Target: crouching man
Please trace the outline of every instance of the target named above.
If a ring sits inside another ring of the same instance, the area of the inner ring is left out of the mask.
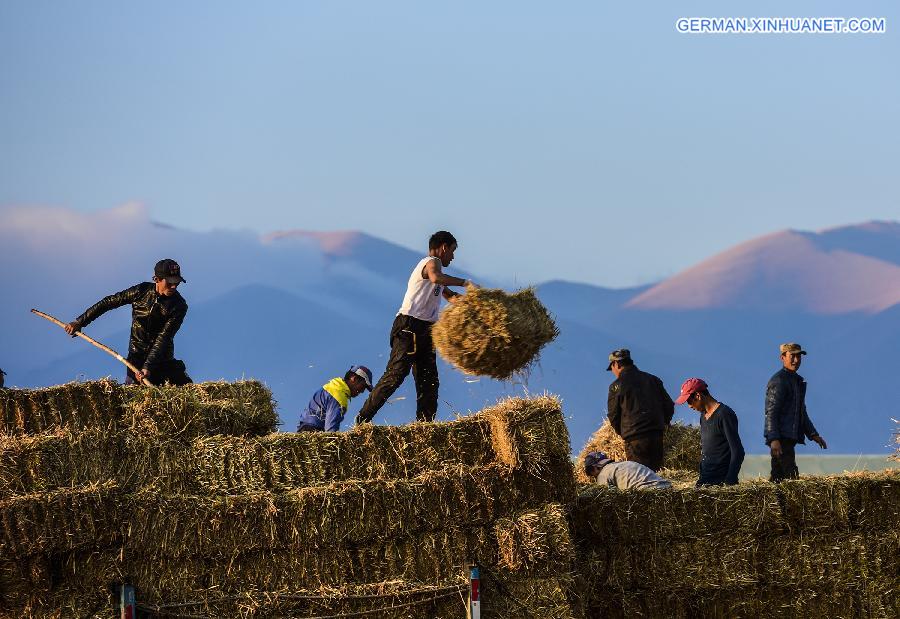
[[[333,378],[314,394],[302,415],[298,427],[298,432],[309,431],[339,431],[340,426],[347,411],[350,399],[366,390],[372,391],[372,373],[366,366],[352,366],[345,374],[343,378],[339,377]]]
[[[597,483],[603,484],[623,490],[634,489],[645,490],[649,489],[672,488],[671,482],[657,475],[653,470],[642,464],[630,461],[616,462],[611,459],[603,452],[589,452],[584,461],[584,469],[587,476],[596,480]]]

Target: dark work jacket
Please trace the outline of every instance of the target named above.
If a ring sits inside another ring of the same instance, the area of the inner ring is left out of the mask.
[[[806,381],[795,372],[783,368],[772,376],[767,385],[765,404],[765,441],[768,446],[773,440],[789,439],[803,445],[804,437],[811,438],[818,434],[808,415],[805,403]]]
[[[733,485],[738,483],[739,473],[745,454],[738,430],[738,418],[731,408],[721,402],[707,420],[705,412],[700,414],[701,450],[700,477],[696,486],[723,484]]]
[[[658,377],[639,370],[635,365],[623,368],[618,379],[610,385],[608,397],[608,418],[615,431],[625,440],[648,434],[662,434],[674,415],[674,403]]]
[[[130,361],[142,369],[152,370],[155,365],[172,360],[174,356],[174,337],[184,320],[188,307],[183,297],[177,291],[170,297],[158,294],[154,282],[144,282],[104,298],[86,310],[76,321],[83,328],[109,310],[129,304],[132,304],[132,323],[128,357]]]

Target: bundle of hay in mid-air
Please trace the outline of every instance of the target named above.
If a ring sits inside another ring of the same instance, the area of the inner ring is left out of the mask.
[[[560,334],[553,319],[530,288],[510,294],[498,289],[478,289],[470,288],[465,295],[461,296],[442,313],[432,330],[433,340],[437,349],[446,360],[468,374],[481,375],[503,380],[528,367],[535,359],[541,348]]]
[[[663,443],[664,455],[663,468],[681,471],[698,471],[701,456],[700,435],[699,427],[676,422],[668,426],[664,432]],[[589,439],[587,443],[577,458],[575,468],[578,481],[585,482],[590,481],[584,473],[583,466],[584,459],[587,453],[594,451],[602,451],[615,461],[625,461],[626,457],[624,441],[613,429],[608,420],[604,420],[603,424]]]

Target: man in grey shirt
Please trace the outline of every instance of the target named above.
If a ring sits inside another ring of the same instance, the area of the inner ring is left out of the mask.
[[[671,482],[662,478],[647,466],[633,461],[616,462],[611,459],[603,452],[589,452],[585,458],[584,463],[585,472],[588,477],[595,478],[598,483],[603,484],[623,490],[634,489],[645,490],[649,489],[672,488]]]

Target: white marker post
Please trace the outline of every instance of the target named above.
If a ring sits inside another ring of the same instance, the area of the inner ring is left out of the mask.
[[[470,568],[470,594],[469,615],[469,619],[480,619],[480,576],[479,567],[473,564]]]
[[[136,615],[136,607],[135,590],[133,586],[126,584],[122,584],[120,587],[120,619],[135,619]]]

